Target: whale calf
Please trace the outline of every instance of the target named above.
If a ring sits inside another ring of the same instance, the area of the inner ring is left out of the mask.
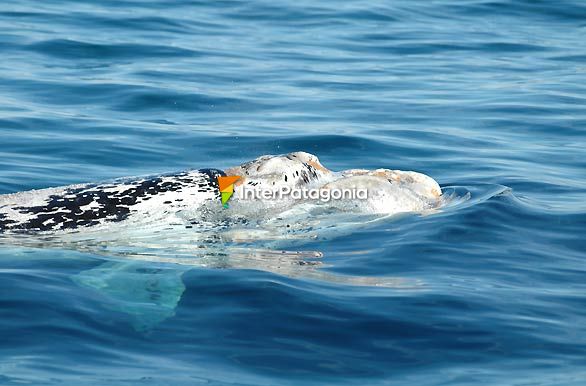
[[[302,151],[281,155],[267,155],[226,170],[210,169],[191,170],[151,177],[126,178],[104,183],[75,185],[0,195],[0,232],[11,233],[81,232],[90,228],[161,221],[175,224],[182,221],[187,228],[213,222],[214,215],[220,219],[226,217],[221,212],[218,177],[228,175],[240,177],[235,184],[231,205],[233,210],[230,214],[234,219],[239,214],[252,217],[270,210],[270,216],[286,213],[307,203],[285,197],[277,200],[245,200],[245,189],[318,189],[322,191],[361,189],[368,193],[368,197],[361,200],[333,200],[327,203],[320,202],[311,204],[327,206],[328,210],[368,214],[392,214],[423,211],[437,207],[442,193],[439,184],[430,177],[420,173],[386,169],[367,170],[357,169],[335,172],[324,167],[316,156]]]
[[[13,246],[76,251],[83,258],[98,259],[98,266],[75,274],[71,279],[81,288],[98,293],[108,308],[128,314],[130,323],[138,330],[149,330],[173,315],[186,289],[181,276],[194,267],[249,269],[267,271],[278,275],[354,285],[418,289],[419,281],[387,277],[340,275],[320,269],[326,266],[321,251],[306,250],[303,245],[309,240],[336,238],[402,213],[425,213],[442,205],[442,191],[436,181],[422,173],[385,169],[354,169],[337,172],[325,168],[316,156],[302,151],[280,155],[267,155],[225,170],[200,169],[149,177],[124,178],[104,183],[81,184],[0,195],[0,245],[9,248]],[[251,189],[270,191],[291,191],[295,189],[317,189],[323,192],[348,189],[363,189],[368,197],[322,200],[281,197],[275,199],[245,198],[246,191]],[[218,177],[237,176],[228,209],[222,205]],[[314,242],[309,248],[320,247]]]

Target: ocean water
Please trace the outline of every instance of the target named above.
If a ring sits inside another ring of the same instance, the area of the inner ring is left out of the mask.
[[[174,251],[161,251],[161,261],[128,261],[121,253],[33,247],[4,242],[0,246],[0,384],[67,385],[299,385],[319,384],[512,385],[582,385],[586,383],[586,5],[581,1],[482,0],[458,1],[272,1],[22,0],[2,3],[0,15],[0,194],[39,188],[204,167],[224,168],[264,155],[303,150],[318,155],[324,165],[335,170],[380,167],[419,171],[434,177],[455,201],[436,214],[384,220],[345,234],[291,241],[289,249],[323,253],[320,265],[291,264],[286,270],[266,256],[252,263],[245,253],[237,264],[187,265],[173,262]]]

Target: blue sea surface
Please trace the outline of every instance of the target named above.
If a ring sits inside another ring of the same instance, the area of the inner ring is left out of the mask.
[[[433,177],[459,202],[436,213],[380,222],[343,236],[301,240],[291,246],[298,250],[323,252],[321,272],[339,280],[325,280],[301,273],[280,274],[273,269],[188,267],[162,262],[131,270],[107,254],[63,248],[32,248],[4,242],[0,247],[0,384],[48,385],[290,385],[333,384],[390,385],[585,385],[586,373],[586,1],[477,0],[350,1],[20,0],[0,4],[0,194],[127,176],[154,174],[192,168],[225,168],[263,155],[300,151],[316,154],[329,169],[384,168],[420,171]],[[145,281],[153,283],[167,306],[153,305],[139,295]],[[398,286],[356,285],[343,279],[352,276],[376,279],[393,277]],[[107,281],[108,275],[123,272],[123,281]]]

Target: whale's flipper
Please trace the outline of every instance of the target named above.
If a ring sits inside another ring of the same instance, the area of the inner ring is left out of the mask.
[[[163,321],[175,315],[175,310],[185,290],[185,286],[181,278],[184,272],[192,268],[178,265],[153,266],[150,262],[131,261],[127,262],[118,262],[110,261],[92,269],[81,272],[72,278],[78,285],[95,290],[103,297],[105,306],[115,311],[122,312],[130,316],[133,327],[138,331],[147,331],[153,328]]]
[[[419,288],[421,283],[411,280],[387,277],[369,277],[342,275],[321,270],[325,265],[321,262],[322,254],[316,251],[289,251],[233,247],[228,246],[215,253],[210,253],[200,256],[189,255],[179,256],[166,256],[162,254],[127,254],[116,256],[129,261],[108,261],[95,268],[81,272],[71,279],[80,286],[96,291],[102,304],[107,308],[128,315],[129,321],[137,331],[145,332],[151,330],[164,321],[174,316],[177,307],[186,288],[182,280],[182,274],[197,267],[263,270],[291,278],[315,280],[326,282],[360,286],[371,286],[397,288]]]

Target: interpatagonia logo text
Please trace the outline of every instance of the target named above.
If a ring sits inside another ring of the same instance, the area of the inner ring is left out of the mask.
[[[333,188],[329,189],[321,188],[293,188],[285,186],[278,189],[259,189],[247,186],[243,186],[242,195],[239,199],[244,200],[281,200],[285,199],[300,200],[318,200],[324,202],[328,202],[332,200],[368,200],[368,189],[362,188],[358,189],[350,188],[343,189]]]

